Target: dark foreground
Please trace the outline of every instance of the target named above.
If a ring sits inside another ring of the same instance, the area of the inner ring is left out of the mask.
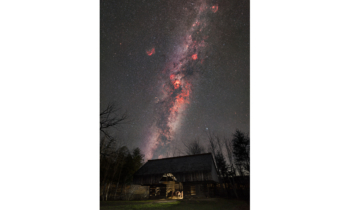
[[[219,210],[223,209],[238,210],[249,210],[249,204],[244,201],[223,199],[219,198],[214,198],[210,199],[185,200],[158,200],[136,201],[100,201],[100,210],[116,210],[139,209],[155,209],[160,210],[164,209],[169,210],[213,210],[211,209]]]

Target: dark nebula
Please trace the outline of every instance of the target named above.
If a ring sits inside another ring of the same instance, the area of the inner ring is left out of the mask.
[[[213,132],[230,139],[232,134],[237,128],[249,134],[249,103],[249,1],[207,1],[203,0],[191,1],[139,1],[135,2],[121,1],[103,1],[101,3],[101,61],[101,110],[105,108],[108,103],[114,102],[126,109],[133,120],[131,124],[124,126],[116,135],[130,147],[140,147],[147,159],[164,157],[172,153],[174,149],[183,150],[183,143],[199,138],[204,146],[208,145],[206,133]]]

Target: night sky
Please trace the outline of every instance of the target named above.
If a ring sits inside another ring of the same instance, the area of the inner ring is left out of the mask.
[[[207,137],[207,132],[213,132],[223,137],[230,138],[236,129],[249,133],[250,115],[250,88],[249,53],[250,45],[249,0],[224,0],[220,1],[200,0],[193,1],[175,0],[146,0],[134,1],[102,0],[100,5],[101,9],[100,34],[100,110],[104,109],[108,103],[115,103],[126,109],[133,122],[126,125],[116,134],[130,148],[139,147],[148,159],[165,157],[175,149],[184,149],[183,143],[199,138],[205,148],[208,142]]]

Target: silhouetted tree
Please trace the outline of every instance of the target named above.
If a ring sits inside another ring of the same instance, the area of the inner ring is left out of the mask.
[[[128,116],[126,111],[122,111],[122,109],[114,104],[108,104],[108,105],[105,110],[103,110],[100,114],[100,155],[106,156],[110,155],[109,153],[114,151],[110,151],[111,148],[116,148],[116,138],[111,135],[110,133],[112,129],[117,130],[119,130],[120,126],[129,122],[129,116]]]
[[[212,153],[215,161],[219,176],[221,181],[220,186],[225,186],[228,195],[233,196],[237,198],[244,198],[248,194],[244,194],[243,190],[242,185],[246,187],[249,182],[249,177],[242,177],[248,175],[249,175],[250,167],[250,141],[249,137],[237,129],[234,134],[232,139],[220,138],[217,134],[211,133],[207,133],[209,142],[208,151]]]
[[[240,173],[240,175],[249,175],[250,169],[250,138],[242,133],[240,130],[236,130],[236,131],[233,135],[232,143],[234,162],[237,169]]]
[[[205,148],[200,144],[199,139],[195,139],[195,140],[188,142],[190,143],[185,143],[183,142],[184,145],[186,149],[185,152],[188,155],[192,155],[205,153]]]
[[[217,152],[215,156],[216,165],[218,170],[219,174],[222,178],[223,180],[227,175],[227,168],[228,170],[227,164],[223,155],[221,152]]]
[[[209,141],[208,152],[212,153],[212,154],[214,157],[215,159],[217,147],[217,142],[216,142],[213,134],[211,133],[207,133],[208,139]]]
[[[128,148],[121,143],[120,139],[118,142],[116,137],[110,134],[115,130],[119,130],[123,124],[129,123],[130,121],[126,111],[123,112],[121,108],[117,107],[113,104],[109,104],[105,110],[100,113],[100,194],[102,199],[106,200],[111,198],[115,199],[118,195],[118,188],[120,196],[122,192],[121,188],[126,188],[132,181],[132,177],[133,173],[140,168],[143,163],[144,156],[141,152],[139,148],[136,148],[130,152]]]
[[[234,195],[238,199],[238,195],[236,187],[234,180],[234,176],[236,176],[235,169],[232,159],[232,143],[230,140],[223,138],[223,139],[219,137],[219,135],[212,133],[207,133],[209,142],[208,151],[212,153],[214,158],[219,175],[221,181],[220,186],[225,186],[228,195]],[[226,150],[225,151],[221,148],[226,148]],[[226,151],[226,157],[225,155],[224,151],[225,153]],[[229,162],[227,160],[228,158]]]
[[[116,152],[109,156],[103,159],[101,162],[100,176],[101,180],[101,195],[103,200],[106,200],[111,197],[115,200],[118,195],[118,189],[119,191],[119,197],[124,189],[131,185],[132,181],[132,176],[142,165],[144,161],[144,156],[141,152],[139,148],[134,148],[131,153],[126,146],[122,146],[124,147],[119,148]],[[108,170],[105,170],[107,166]]]
[[[118,128],[119,125],[124,124],[126,123],[129,117],[128,116],[126,111],[123,112],[121,107],[116,107],[116,105],[114,104],[108,104],[105,110],[103,110],[100,114],[100,131],[104,133],[106,135],[108,135],[108,133],[106,133],[106,129],[111,128]]]

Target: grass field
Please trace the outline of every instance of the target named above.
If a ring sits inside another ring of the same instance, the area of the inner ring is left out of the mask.
[[[223,209],[240,210],[249,210],[249,205],[243,201],[233,200],[214,198],[216,199],[190,200],[158,200],[136,201],[100,201],[100,210],[116,210],[139,209],[155,209],[160,210],[164,209],[169,210],[213,210],[211,209],[219,210]]]

